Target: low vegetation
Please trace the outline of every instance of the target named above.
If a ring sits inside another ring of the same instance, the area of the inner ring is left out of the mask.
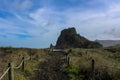
[[[25,62],[25,70],[23,73],[20,68],[14,71],[15,75],[15,80],[92,80],[90,79],[99,80],[119,80],[120,78],[120,48],[118,47],[101,48],[97,49],[91,49],[75,48],[71,48],[71,50],[69,54],[68,53],[69,61],[69,65],[66,61],[66,56],[64,53],[60,52],[49,52],[49,50],[47,49],[37,49],[19,48],[13,48],[9,47],[5,48],[1,47],[0,50],[0,75],[4,74],[3,73],[7,68],[9,62],[13,62],[16,66],[17,65],[20,63],[23,56],[26,58],[32,56],[32,60],[29,60]],[[94,70],[93,71],[92,64],[92,60],[96,61],[95,62],[94,66]],[[6,78],[5,80],[8,80],[6,75],[5,79]],[[69,49],[65,50],[68,51]],[[117,51],[112,51],[115,50]]]
[[[25,70],[26,71],[22,72],[21,68],[16,70],[14,70],[14,74],[15,80],[29,80],[33,75],[34,77],[34,70],[38,65],[39,62],[44,60],[44,57],[45,53],[43,49],[36,49],[20,48],[5,47],[1,47],[0,50],[0,64],[1,62],[0,67],[0,74],[1,76],[8,67],[8,63],[11,63],[11,61],[14,65],[15,66],[19,65],[22,59],[22,57],[25,57],[25,59],[30,58],[28,57],[32,56],[32,60],[29,60],[25,61]],[[3,79],[8,80],[8,76],[4,76],[6,77]]]
[[[119,80],[120,78],[120,59],[119,61],[120,57],[119,56],[120,52],[114,53],[107,51],[103,49],[81,49],[77,48],[79,49],[72,49],[72,51],[69,55],[70,59],[70,65],[69,67],[65,69],[65,71],[68,75],[69,76],[70,76],[72,80],[91,80],[92,76],[92,62],[91,62],[94,58],[95,63],[94,74],[94,79],[97,80]]]

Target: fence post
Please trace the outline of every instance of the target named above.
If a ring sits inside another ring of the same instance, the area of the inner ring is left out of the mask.
[[[9,71],[8,72],[8,79],[10,80],[14,80],[14,74],[13,63],[9,63],[8,66],[9,67],[10,67]]]
[[[23,60],[22,67],[22,71],[26,70],[25,69],[25,66],[24,57],[22,57],[22,62]]]
[[[93,58],[92,61],[92,80],[95,80],[94,68],[95,64],[95,60]]]
[[[32,60],[32,53],[30,53],[30,60]]]
[[[67,59],[68,67],[70,63],[69,60],[70,62],[70,57],[68,55]]]
[[[69,55],[72,51],[72,49],[68,49],[70,50],[66,53],[66,56],[68,65],[68,67],[70,63],[70,59]]]

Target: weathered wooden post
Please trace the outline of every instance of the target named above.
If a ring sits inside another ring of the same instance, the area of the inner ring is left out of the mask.
[[[14,80],[14,70],[13,66],[14,68],[13,63],[9,63],[8,66],[9,67],[10,67],[9,71],[8,72],[8,79],[10,80]]]
[[[29,52],[30,60],[32,60],[32,51],[30,50]]]
[[[65,52],[66,64],[68,61],[68,54],[70,53],[66,52]]]
[[[70,64],[70,59],[69,55],[72,51],[70,48],[68,52],[66,52],[66,58],[68,67]]]
[[[68,55],[67,60],[68,67],[70,64],[70,57]]]
[[[25,62],[24,57],[22,57],[22,62],[23,60],[22,67],[22,71],[26,70],[25,69],[25,64],[24,60]]]
[[[95,80],[94,67],[95,69],[95,61],[96,60],[92,59],[92,80]]]

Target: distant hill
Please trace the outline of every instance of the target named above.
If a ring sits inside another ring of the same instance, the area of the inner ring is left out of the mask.
[[[96,42],[98,42],[104,46],[105,47],[113,46],[120,45],[120,40],[96,40]]]
[[[72,28],[70,28],[62,30],[60,36],[59,36],[55,47],[58,48],[93,48],[102,47],[102,45],[97,42],[91,41],[90,41],[86,38],[82,36],[79,34],[77,34],[76,30],[73,26]]]

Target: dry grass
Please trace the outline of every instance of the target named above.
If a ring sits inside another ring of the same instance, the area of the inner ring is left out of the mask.
[[[88,72],[91,68],[91,60],[94,59],[95,61],[95,70],[96,74],[98,72],[100,72],[102,76],[104,73],[105,72],[107,72],[110,77],[114,79],[112,80],[119,80],[120,78],[120,61],[117,60],[113,58],[111,58],[111,54],[114,54],[112,53],[102,49],[82,49],[76,48],[78,49],[72,49],[72,51],[69,56],[70,56],[70,63],[72,66],[76,66],[77,67],[81,70],[85,71],[88,70]]]
[[[1,62],[0,67],[0,75],[2,75],[7,68],[8,67],[8,63],[12,63],[10,62],[14,63],[14,67],[15,66],[19,65],[21,61],[23,56],[25,57],[25,59],[31,56],[29,55],[32,54],[32,58],[31,62],[30,60],[25,62],[25,73],[21,72],[21,69],[15,70],[15,77],[16,79],[14,80],[25,80],[27,77],[27,80],[28,80],[28,77],[32,77],[30,76],[34,74],[34,68],[36,68],[39,62],[39,61],[43,61],[45,56],[45,53],[43,49],[35,49],[21,48],[14,48],[8,47],[6,48],[0,48],[0,64]]]
[[[80,72],[82,72],[89,71],[87,72],[91,71],[91,60],[94,59],[95,61],[95,71],[96,73],[99,72],[101,73],[101,76],[105,76],[106,72],[112,79],[113,80],[120,80],[120,56],[119,58],[120,53],[119,51],[115,52],[110,52],[106,50],[102,49],[85,49],[75,48],[77,49],[72,49],[72,51],[69,55],[70,59],[70,64],[69,68],[66,69],[66,73],[67,71],[69,76],[70,75],[72,77],[71,80],[82,80],[82,79],[85,75]],[[19,75],[19,77],[17,77],[17,80],[29,80],[31,76],[32,77],[35,76],[34,71],[34,69],[38,67],[38,64],[43,62],[50,57],[45,53],[48,52],[48,49],[32,49],[22,48],[18,49],[14,48],[7,47],[9,48],[0,48],[0,75],[4,72],[7,67],[9,62],[12,62],[17,65],[19,64],[23,56],[26,58],[28,58],[30,55],[31,52],[32,56],[32,61],[28,61],[25,63],[26,67],[25,73],[21,72],[21,70],[16,70],[16,74],[15,77]]]

